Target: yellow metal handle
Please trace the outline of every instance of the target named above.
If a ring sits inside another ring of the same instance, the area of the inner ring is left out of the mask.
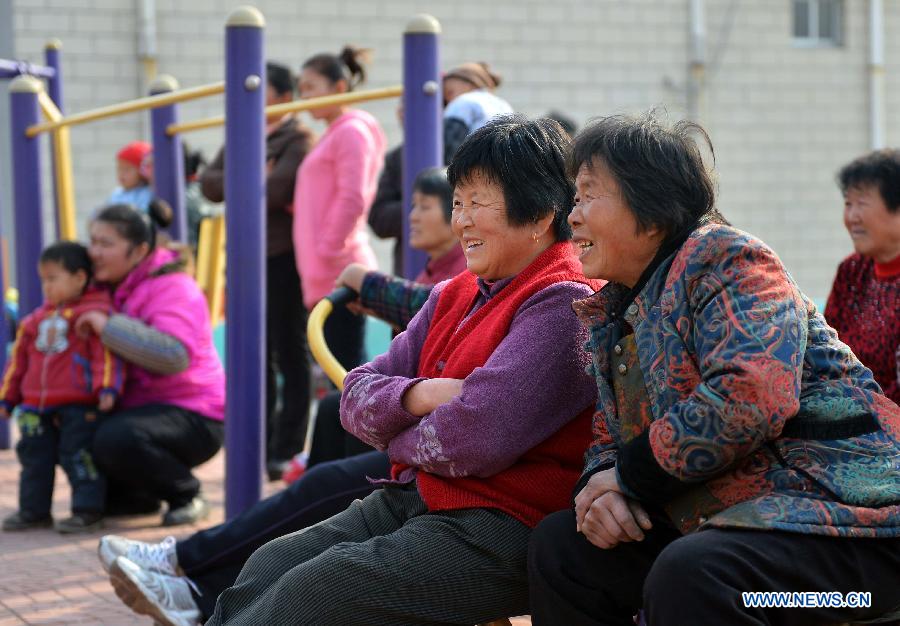
[[[326,343],[324,335],[324,323],[333,310],[334,306],[344,304],[356,299],[357,293],[349,288],[341,287],[315,305],[308,318],[307,331],[309,347],[314,358],[329,378],[339,390],[343,390],[343,383],[347,372],[330,351]]]

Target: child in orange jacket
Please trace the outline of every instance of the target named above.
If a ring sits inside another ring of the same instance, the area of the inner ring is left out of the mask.
[[[108,292],[90,287],[92,268],[87,249],[77,242],[58,242],[42,251],[38,267],[45,303],[21,322],[0,390],[0,417],[8,418],[15,407],[20,439],[16,447],[20,463],[19,510],[3,521],[3,531],[15,531],[52,525],[51,504],[56,463],[64,468],[72,489],[72,516],[56,523],[56,529],[62,533],[89,532],[101,526],[107,483],[94,464],[91,449],[99,412],[106,412],[112,409],[123,385],[123,364],[103,346],[97,335],[77,336],[74,330],[74,320],[88,310],[110,311],[111,303]]]

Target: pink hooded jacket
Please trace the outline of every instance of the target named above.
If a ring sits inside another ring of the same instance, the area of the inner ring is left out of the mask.
[[[301,278],[305,305],[310,308],[333,290],[335,280],[347,264],[355,262],[374,269],[377,265],[367,234],[367,215],[376,191],[379,172],[383,164],[386,142],[383,132],[374,117],[364,111],[350,110],[333,121],[315,147],[303,160],[298,170],[294,201],[293,237],[298,268]]]
[[[224,371],[213,343],[211,326],[206,300],[193,278],[183,272],[175,272],[152,276],[159,268],[176,260],[178,254],[168,249],[156,249],[129,274],[113,293],[113,305],[116,311],[141,321],[159,331],[172,336],[185,346],[189,359],[189,366],[185,371],[170,375],[154,374],[130,362],[121,405],[124,409],[151,404],[165,404],[174,405],[220,421],[224,419],[225,397],[225,378]]]

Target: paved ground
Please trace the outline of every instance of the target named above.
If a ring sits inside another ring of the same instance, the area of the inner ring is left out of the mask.
[[[97,560],[96,549],[98,538],[105,533],[125,534],[134,539],[157,542],[170,533],[181,538],[202,527],[185,526],[166,530],[159,526],[160,516],[109,519],[104,530],[92,535],[65,537],[51,530],[38,530],[21,533],[0,533],[0,626],[100,624],[113,626],[151,623],[150,619],[136,615],[118,600]],[[223,521],[223,496],[224,454],[220,454],[197,470],[212,507],[212,515],[203,523],[207,526]],[[0,450],[0,519],[17,510],[18,464],[13,450]],[[56,518],[68,516],[69,490],[64,473],[58,468],[53,511]],[[515,619],[514,626],[527,626],[531,620]],[[267,489],[273,492],[277,485],[270,485]]]

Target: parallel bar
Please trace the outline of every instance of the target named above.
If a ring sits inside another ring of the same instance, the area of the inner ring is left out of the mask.
[[[77,236],[76,229],[74,191],[71,156],[70,133],[68,127],[60,127],[52,132],[52,147],[55,192],[57,215],[56,233],[58,238],[68,240],[75,240]],[[46,92],[42,91],[38,95],[39,104],[45,117],[51,121],[61,119],[62,114]]]
[[[62,79],[60,57],[61,41],[53,39],[45,44],[45,64],[55,70],[54,76],[47,80],[48,97],[55,105],[62,116],[63,104]],[[55,133],[51,140],[51,148],[54,154],[52,165],[54,192],[54,196],[56,200],[56,209],[58,217],[55,226],[56,237],[71,238],[62,234],[63,228],[61,222],[64,210],[61,200],[61,193],[59,180],[60,174],[57,168],[59,155],[57,144],[57,136]],[[74,239],[74,229],[70,237]]]
[[[54,68],[37,65],[27,62],[4,59],[0,59],[0,78],[14,78],[21,75],[29,75],[44,78],[50,78],[54,76],[55,72]]]
[[[13,173],[16,268],[16,283],[20,296],[20,312],[23,317],[42,304],[42,292],[37,273],[38,260],[43,246],[43,213],[42,192],[40,180],[41,160],[38,138],[28,138],[23,130],[39,120],[38,95],[44,88],[36,78],[23,76],[15,79],[10,85],[11,104]]]
[[[154,174],[153,178],[155,194],[160,198],[168,202],[173,211],[173,217],[169,232],[173,239],[180,242],[187,242],[187,224],[185,204],[184,154],[180,137],[166,135],[166,128],[177,121],[177,104],[172,104],[156,108],[151,111],[151,127],[152,131]],[[150,86],[150,94],[155,95],[175,92],[178,87],[177,81],[171,76],[159,75]]]
[[[439,39],[440,23],[431,15],[418,15],[409,22],[403,37],[404,54],[403,65],[404,91],[403,99],[404,111],[403,119],[404,135],[402,171],[403,189],[403,271],[406,278],[413,279],[425,266],[429,257],[424,252],[410,247],[408,243],[409,223],[413,184],[417,175],[424,169],[443,166],[442,103],[443,99],[440,78]]]
[[[97,120],[139,111],[145,110],[219,94],[224,92],[224,83],[220,82],[208,85],[185,89],[166,94],[141,98],[122,103],[99,108],[68,116],[56,122],[47,122],[30,126],[26,131],[27,137],[32,137],[59,127],[77,125]]]
[[[225,165],[226,242],[228,295],[226,305],[226,409],[225,432],[226,458],[226,517],[230,520],[260,500],[263,463],[265,405],[265,354],[266,322],[265,317],[266,287],[264,234],[266,226],[265,193],[264,97],[266,89],[264,59],[264,20],[258,10],[243,6],[230,14],[226,30]]]
[[[361,102],[402,96],[403,90],[402,86],[392,86],[384,88],[327,96],[274,105],[265,108],[265,114],[267,118],[273,116],[328,107],[335,105],[351,104]],[[220,126],[225,123],[225,116],[217,116],[209,118],[172,125],[167,129],[168,135],[195,131]]]

